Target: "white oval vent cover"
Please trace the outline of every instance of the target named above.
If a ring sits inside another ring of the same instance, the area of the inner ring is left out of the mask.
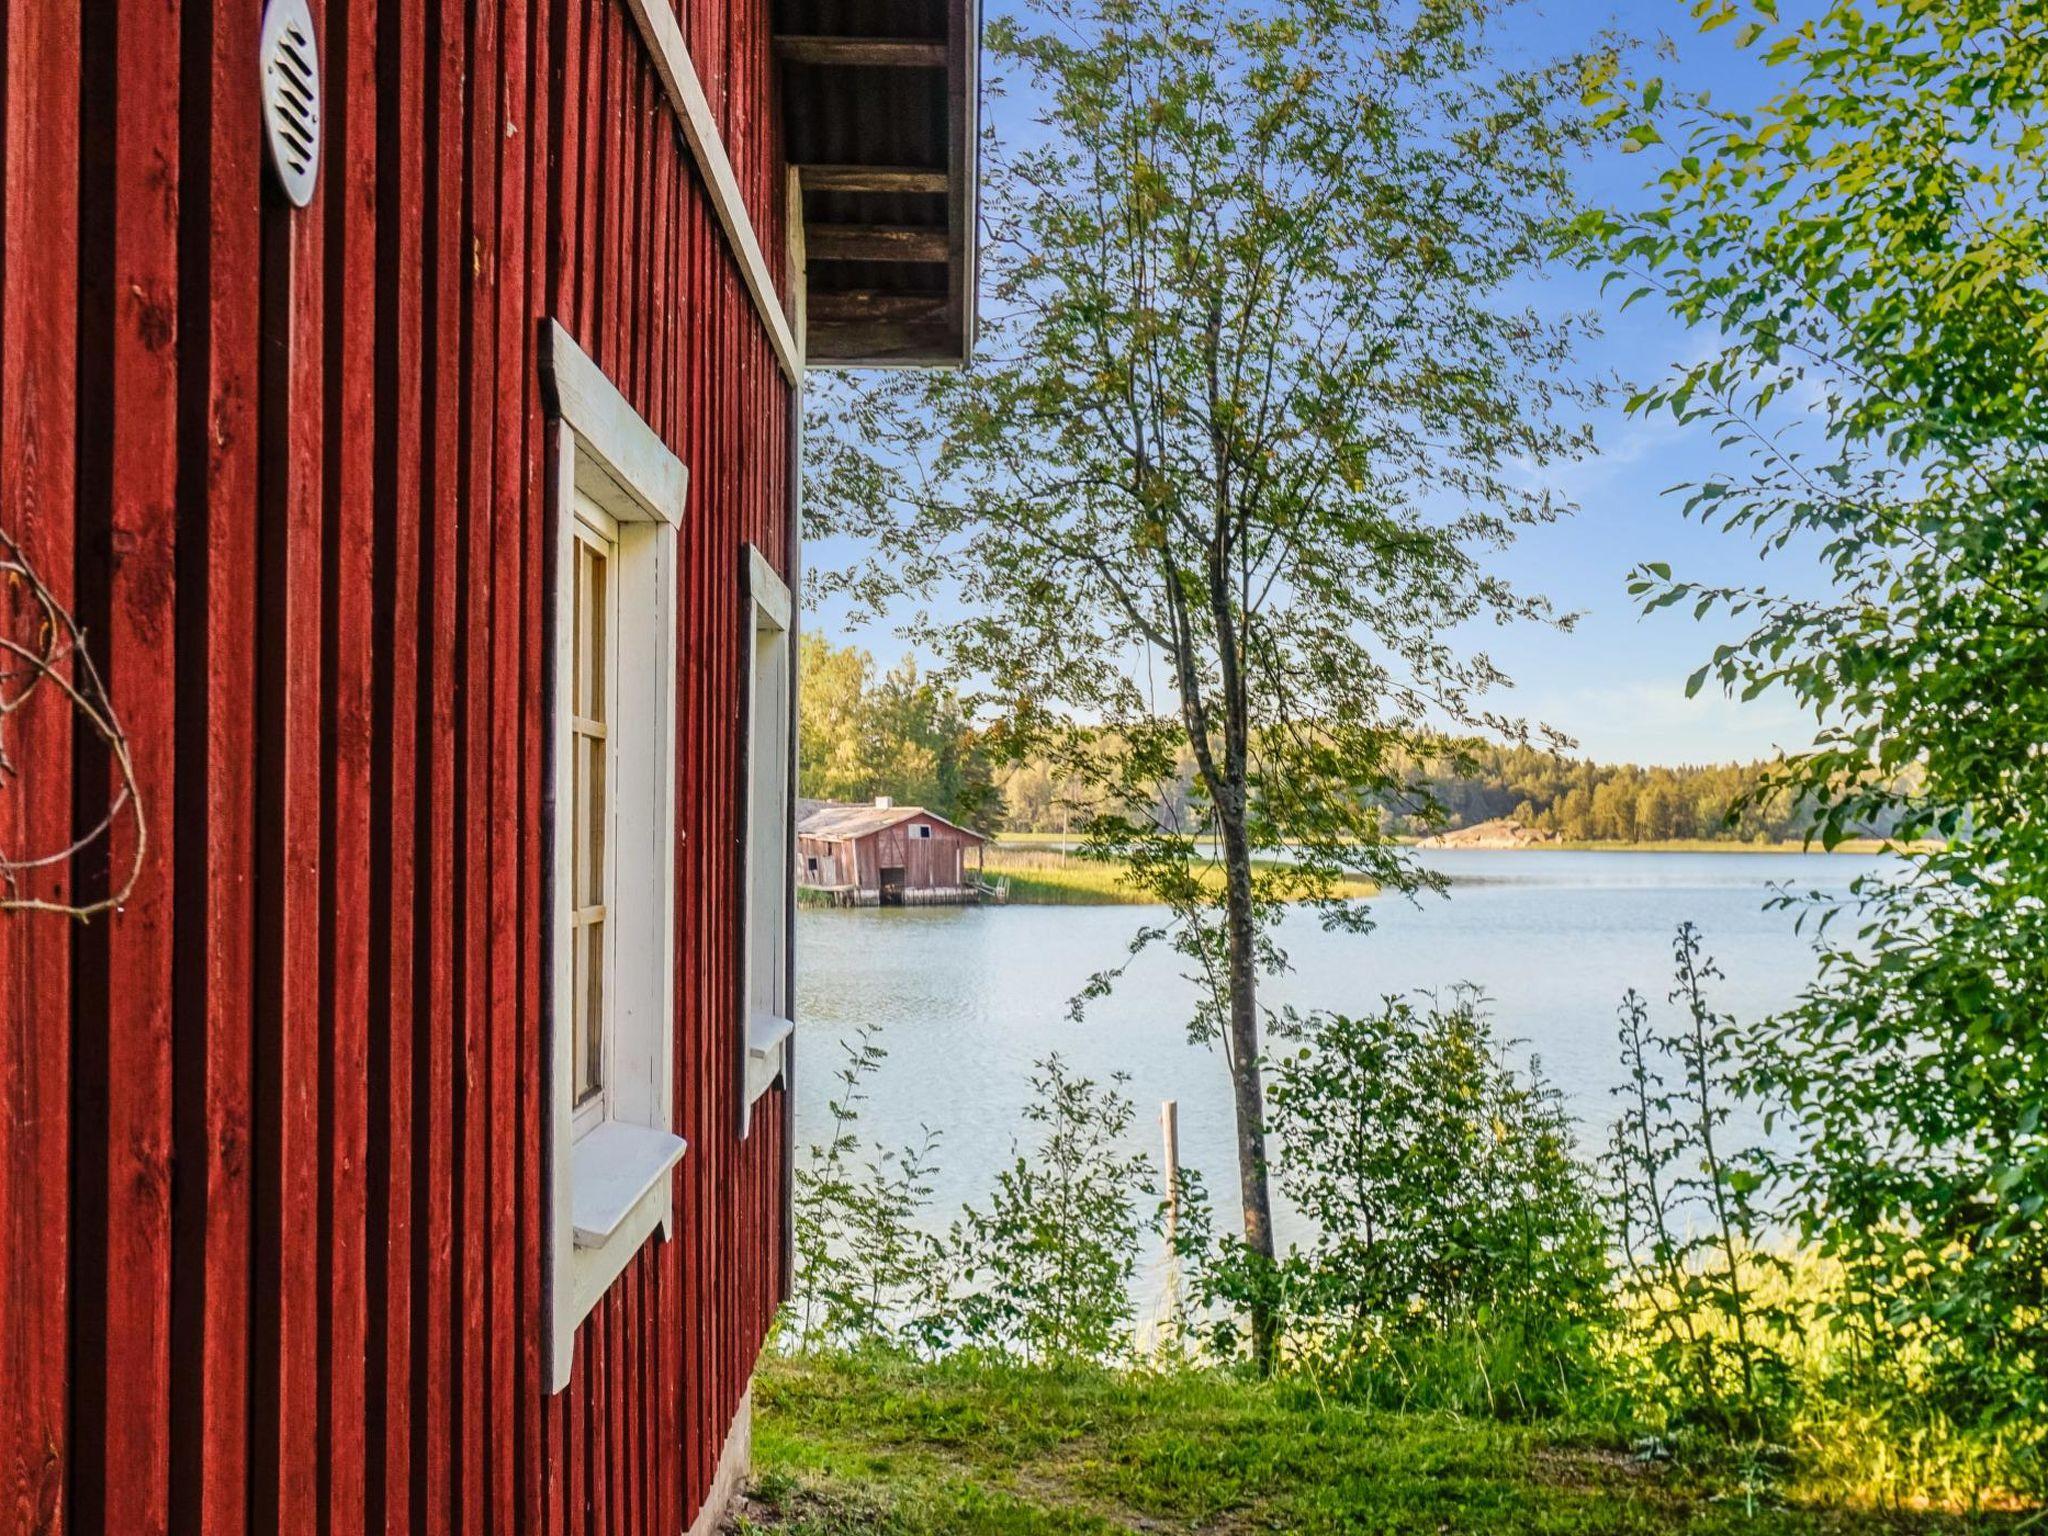
[[[266,133],[271,161],[285,193],[295,206],[305,207],[312,198],[318,165],[320,141],[320,84],[315,33],[306,0],[271,0],[265,11],[261,34],[260,63]]]

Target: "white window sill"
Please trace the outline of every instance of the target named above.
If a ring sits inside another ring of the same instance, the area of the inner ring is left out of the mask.
[[[794,1030],[794,1020],[763,1014],[750,1017],[748,1029],[748,1060],[747,1083],[749,1104],[759,1098],[782,1074],[784,1067],[784,1047]]]
[[[624,1228],[641,1204],[661,1189],[663,1181],[688,1148],[682,1138],[653,1128],[608,1119],[575,1142],[571,1152],[571,1202],[574,1245],[580,1249],[600,1248]]]

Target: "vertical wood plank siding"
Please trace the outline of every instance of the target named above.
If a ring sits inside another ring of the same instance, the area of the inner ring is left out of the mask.
[[[256,86],[261,0],[0,1],[0,522],[83,619],[134,748],[150,851],[135,893],[111,918],[0,914],[0,1533],[682,1532],[700,1508],[781,1289],[784,1113],[771,1094],[737,1142],[729,1014],[740,956],[733,898],[742,667],[735,551],[746,541],[789,560],[790,392],[623,0],[314,0],[325,92],[323,162],[314,206],[290,210],[267,176]],[[646,1246],[579,1332],[571,1388],[549,1397],[542,1379],[542,661],[552,515],[536,338],[546,317],[562,322],[692,471],[680,546],[678,949],[676,1238]],[[783,175],[766,0],[692,0],[678,16],[765,250],[782,249]],[[0,847],[60,847],[108,805],[109,762],[48,695],[8,723],[17,776],[0,782]],[[126,865],[126,824],[111,845],[32,881],[33,895],[91,899]]]

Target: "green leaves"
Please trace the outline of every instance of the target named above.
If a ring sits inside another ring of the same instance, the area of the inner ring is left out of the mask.
[[[1643,209],[1615,212],[1599,228],[1611,277],[1654,286],[1674,314],[1717,333],[1718,356],[1629,401],[1713,429],[1725,466],[1683,494],[1687,514],[1754,539],[1763,553],[1812,552],[1831,591],[1802,601],[1637,572],[1629,590],[1648,609],[1685,601],[1751,626],[1688,680],[1689,695],[1714,680],[1741,700],[1778,688],[1812,714],[1818,734],[1758,787],[1808,805],[1822,846],[1878,828],[1902,843],[1898,860],[1862,877],[1846,906],[1787,898],[1787,908],[1819,919],[1822,977],[1799,1007],[1759,1028],[1749,1065],[1804,1144],[1775,1165],[1798,1218],[1842,1259],[1851,1285],[1917,1340],[1952,1411],[2010,1431],[2038,1457],[2048,1444],[2048,1317],[2040,1303],[2048,1261],[2048,1152],[2038,1131],[2048,1094],[2048,669],[2048,562],[2040,532],[2048,503],[2048,285],[2048,32],[2015,0],[1834,0],[1763,47],[1785,87],[1750,119],[1660,95],[1661,131],[1699,160],[1649,183]],[[1694,12],[1710,30],[1742,19],[1734,0],[1704,0]],[[1778,17],[1755,3],[1738,40],[1758,45]],[[1835,909],[1858,920],[1827,928]]]
[[[798,1268],[787,1318],[800,1349],[886,1347],[934,1354],[960,1345],[1044,1364],[1111,1360],[1129,1354],[1134,1323],[1132,1289],[1141,1229],[1158,1227],[1156,1215],[1140,1208],[1157,1184],[1146,1158],[1123,1151],[1134,1114],[1120,1074],[1105,1086],[1071,1073],[1056,1054],[1036,1063],[1024,1121],[1041,1132],[1035,1145],[1001,1172],[985,1202],[966,1207],[943,1237],[930,1230],[932,1181],[939,1140],[932,1131],[905,1149],[866,1144],[857,1131],[868,1082],[887,1057],[872,1026],[849,1039],[828,1110],[834,1130],[830,1142],[812,1146],[795,1170],[794,1218]],[[1197,1177],[1183,1174],[1182,1233],[1195,1248],[1206,1244],[1206,1214]]]
[[[793,1217],[797,1270],[787,1316],[799,1347],[937,1347],[951,1331],[945,1307],[946,1268],[940,1246],[924,1227],[939,1139],[930,1131],[915,1145],[899,1149],[866,1144],[857,1132],[867,1084],[888,1056],[872,1026],[864,1026],[844,1043],[835,1089],[827,1105],[833,1132],[827,1143],[811,1146],[794,1171]]]
[[[1537,1068],[1516,1066],[1473,992],[1462,990],[1441,1001],[1388,1000],[1374,1013],[1315,1015],[1298,1023],[1300,1045],[1274,1061],[1269,1110],[1284,1191],[1313,1233],[1275,1276],[1295,1363],[1319,1383],[1369,1398],[1399,1380],[1398,1397],[1412,1404],[1419,1384],[1403,1375],[1403,1360],[1448,1355],[1471,1333],[1497,1340],[1485,1391],[1443,1396],[1439,1405],[1465,1412],[1526,1414],[1567,1400],[1593,1373],[1593,1324],[1605,1317],[1609,1268],[1589,1172],[1576,1155],[1568,1116]]]
[[[800,650],[799,791],[803,796],[862,803],[884,794],[905,805],[923,805],[964,826],[988,833],[1001,821],[1005,803],[996,783],[991,741],[972,726],[958,694],[938,680],[920,675],[914,659],[908,657],[878,679],[869,653],[853,647],[836,647],[818,633],[805,634]]]
[[[1120,1073],[1106,1086],[1072,1074],[1056,1053],[1036,1063],[1026,1121],[1040,1129],[1038,1142],[1000,1173],[987,1203],[966,1208],[948,1240],[956,1279],[951,1307],[960,1343],[1037,1363],[1109,1360],[1129,1353],[1135,1321],[1131,1290],[1141,1226],[1140,1196],[1156,1193],[1156,1180],[1145,1157],[1122,1151],[1135,1113]]]

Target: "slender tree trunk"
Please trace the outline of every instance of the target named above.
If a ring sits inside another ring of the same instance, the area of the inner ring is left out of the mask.
[[[1188,736],[1216,812],[1224,855],[1228,1001],[1227,1056],[1233,1088],[1244,1241],[1261,1271],[1249,1307],[1255,1365],[1263,1376],[1274,1370],[1277,1340],[1276,1312],[1269,1283],[1275,1255],[1265,1143],[1265,1124],[1257,1003],[1258,957],[1250,846],[1246,826],[1248,807],[1249,711],[1239,637],[1240,614],[1229,575],[1227,531],[1233,515],[1227,457],[1218,438],[1217,497],[1213,513],[1215,533],[1203,574],[1210,617],[1214,625],[1223,742],[1220,763],[1195,659],[1194,631],[1181,601],[1181,573],[1162,550],[1164,587],[1173,630],[1173,656]],[[1211,397],[1217,392],[1212,360]]]
[[[1229,1001],[1228,1040],[1235,1114],[1244,1239],[1247,1247],[1269,1268],[1275,1256],[1265,1144],[1264,1107],[1257,1006],[1257,967],[1252,900],[1251,860],[1241,810],[1228,807],[1220,818],[1225,866]],[[1251,1310],[1254,1360],[1261,1374],[1270,1374],[1275,1361],[1276,1323],[1272,1303],[1264,1290],[1256,1291]]]

